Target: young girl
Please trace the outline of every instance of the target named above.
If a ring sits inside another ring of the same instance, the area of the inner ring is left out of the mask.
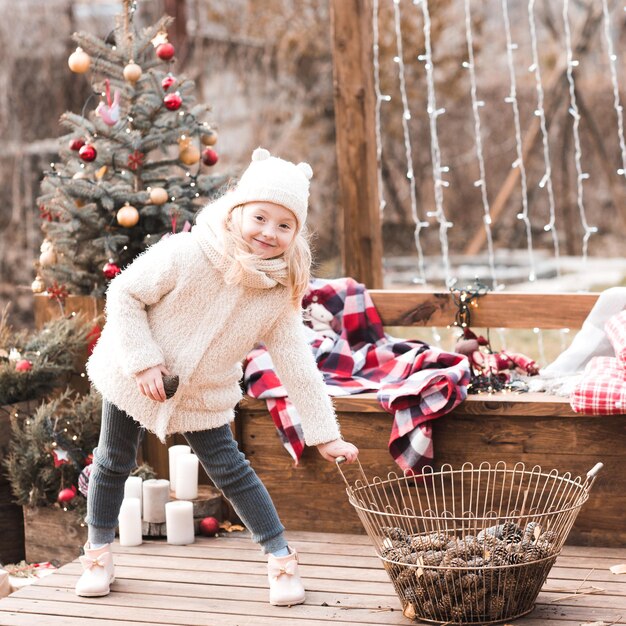
[[[301,417],[305,441],[332,462],[340,455],[353,462],[359,453],[355,446],[342,440],[333,408],[303,332],[300,302],[309,280],[310,252],[303,233],[307,212],[311,167],[305,163],[296,164],[277,158],[259,147],[236,188],[201,210],[192,232],[176,234],[152,246],[112,281],[107,292],[106,325],[87,365],[88,377],[104,397],[100,441],[95,451],[88,498],[88,540],[82,560],[84,571],[75,588],[79,596],[106,596],[114,576],[111,551],[126,478],[134,466],[142,426],[164,439],[169,434],[182,432],[215,485],[222,490],[267,557],[271,604],[290,605],[304,602],[304,590],[298,572],[296,552],[288,546],[281,523],[268,492],[233,440],[230,427],[236,403],[241,399],[242,360],[257,341],[266,343],[277,371]],[[162,376],[169,373],[179,375],[179,386],[173,398],[166,400]]]

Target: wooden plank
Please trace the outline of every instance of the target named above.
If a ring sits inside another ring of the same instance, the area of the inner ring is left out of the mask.
[[[169,581],[140,580],[117,577],[113,589],[115,593],[138,593],[155,594],[163,596],[194,597],[212,599],[218,599],[226,597],[232,600],[245,600],[263,602],[267,602],[268,596],[267,584],[263,587],[243,587],[232,585],[179,583],[173,584]],[[334,591],[313,591],[307,590],[307,604],[321,606],[325,604],[350,608],[360,608],[379,609],[383,607],[401,609],[400,601],[395,594],[379,595],[364,593],[341,593]],[[46,587],[74,589],[77,577],[68,575],[57,574],[44,578],[32,588]],[[34,597],[39,597],[34,591]]]
[[[344,274],[352,277],[371,288],[382,288],[382,234],[378,194],[378,173],[375,134],[374,130],[375,100],[372,73],[364,68],[372,68],[371,0],[332,0],[330,4],[330,17],[333,58],[333,76],[337,161],[339,180],[339,204],[343,213],[342,250]]]
[[[190,569],[177,570],[173,569],[159,569],[121,565],[117,565],[115,574],[121,579],[147,580],[146,579],[161,581],[170,583],[217,584],[228,586],[237,586],[247,588],[267,588],[267,575],[265,571],[261,574],[213,571],[198,571]],[[352,594],[393,595],[393,588],[389,580],[378,582],[356,580],[346,577],[344,572],[343,577],[319,578],[306,578],[307,589],[311,591],[330,592]],[[77,562],[64,566],[61,571],[66,574],[78,577],[83,570]]]
[[[514,393],[501,393],[469,395],[466,399],[452,411],[456,414],[488,415],[492,414],[509,415],[518,418],[525,418],[527,414],[576,418],[582,415],[573,411],[567,398],[540,393]],[[392,415],[382,410],[374,392],[369,392],[346,396],[336,396],[332,398],[335,409],[340,413],[377,413],[386,416],[391,424]],[[251,412],[267,414],[266,401],[245,395],[238,405],[238,410],[245,414]],[[586,416],[604,420],[606,416]]]
[[[208,611],[214,614],[235,616],[246,615],[281,618],[285,616],[285,608],[270,605],[267,600],[256,602],[243,599],[233,600],[224,596],[209,600],[192,596],[164,596],[142,593],[123,594],[113,593],[106,597],[106,607],[123,608],[124,616],[135,615],[143,621],[149,621],[153,615],[176,615],[175,620],[189,620],[171,622],[179,624],[206,624],[204,614]],[[380,611],[371,609],[331,606],[318,606],[308,603],[303,605],[294,606],[289,609],[289,619],[296,621],[301,618],[314,618],[320,621],[330,621],[341,620],[353,624],[377,623],[382,624],[398,624],[394,611]],[[90,610],[102,605],[92,598],[80,598],[76,596],[73,589],[43,588],[34,588],[30,586],[15,594],[16,598],[36,600],[38,604],[55,601],[61,605],[71,604],[83,609],[76,614],[87,616]]]
[[[471,324],[473,328],[536,328],[547,329],[580,328],[597,299],[599,294],[559,293],[492,292],[477,300],[477,306],[471,308]],[[450,292],[437,292],[398,290],[379,290],[371,289],[369,292],[384,325],[389,326],[435,326],[444,327],[453,324],[457,310]]]
[[[316,617],[300,616],[302,609],[297,607],[283,608],[280,616],[269,616],[238,614],[231,615],[216,611],[213,607],[205,605],[196,612],[178,609],[174,610],[135,608],[127,607],[122,611],[113,611],[114,615],[124,614],[119,622],[111,619],[111,607],[94,599],[90,602],[62,602],[46,601],[38,602],[36,614],[45,616],[45,622],[40,622],[42,626],[50,624],[49,616],[62,616],[68,621],[60,622],[64,626],[78,626],[86,623],[91,625],[93,620],[110,619],[107,623],[111,626],[145,623],[151,626],[204,626],[216,624],[220,626],[280,626],[280,624],[294,626],[319,626],[323,623]],[[2,601],[7,610],[17,614],[22,613],[27,615],[31,621],[26,623],[33,626],[33,612],[24,607],[18,598],[9,597]],[[338,617],[332,620],[333,626],[354,626],[355,621],[345,621],[345,611],[338,609],[334,612]],[[407,621],[399,611],[391,614],[397,621],[387,621],[386,623],[406,626]],[[373,613],[361,624],[379,624],[378,619],[383,613]],[[3,613],[0,613],[0,626],[15,623],[10,621],[4,621]],[[216,621],[207,621],[212,616]]]

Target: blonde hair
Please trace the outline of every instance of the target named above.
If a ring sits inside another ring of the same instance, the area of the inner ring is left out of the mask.
[[[297,309],[301,308],[301,300],[309,285],[312,257],[306,229],[304,225],[293,239],[289,246],[282,255],[287,267],[287,287],[289,291],[292,306]],[[235,260],[225,273],[226,284],[238,284],[242,279],[245,272],[255,270],[255,263],[258,262],[259,257],[251,252],[243,237],[241,228],[243,205],[236,205],[225,222],[224,235],[225,254]]]

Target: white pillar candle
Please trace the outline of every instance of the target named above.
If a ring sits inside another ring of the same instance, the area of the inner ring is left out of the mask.
[[[198,497],[198,457],[193,454],[182,454],[177,457],[176,470],[176,475],[175,492],[176,498],[183,500],[192,500]]]
[[[141,545],[142,540],[141,504],[139,498],[124,498],[121,507],[119,515],[119,542],[121,546],[134,546]]]
[[[192,502],[179,500],[170,502],[165,505],[166,515],[166,520],[167,542],[174,545],[186,545],[194,542],[194,531],[193,508]]]
[[[124,487],[124,498],[135,498],[139,499],[140,505],[140,509],[141,511],[142,495],[142,478],[138,476],[130,476],[126,481]]]
[[[165,512],[165,506],[169,499],[169,494],[170,484],[168,480],[162,479],[151,479],[143,481],[143,520],[152,523],[162,523],[166,521]]]
[[[179,454],[190,454],[191,450],[190,446],[186,445],[175,445],[168,448],[169,470],[169,478],[172,488],[175,488],[176,484],[176,460]]]

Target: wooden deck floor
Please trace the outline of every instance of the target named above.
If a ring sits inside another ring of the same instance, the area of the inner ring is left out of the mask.
[[[77,598],[72,591],[81,566],[76,561],[66,565],[57,572],[0,601],[0,626],[127,626],[139,624],[201,626],[321,626],[332,623],[337,626],[351,626],[375,624],[408,625],[414,623],[403,617],[391,584],[365,536],[298,532],[287,534],[301,555],[301,571],[308,592],[306,604],[290,608],[274,607],[268,604],[264,558],[245,535],[200,539],[192,546],[171,546],[162,541],[149,541],[134,549],[115,546],[117,579],[109,596],[102,598]],[[515,621],[516,626],[578,626],[592,622],[626,625],[626,575],[613,575],[608,568],[613,565],[626,562],[626,549],[567,547],[557,561],[532,613]],[[602,592],[571,595],[594,586]]]

